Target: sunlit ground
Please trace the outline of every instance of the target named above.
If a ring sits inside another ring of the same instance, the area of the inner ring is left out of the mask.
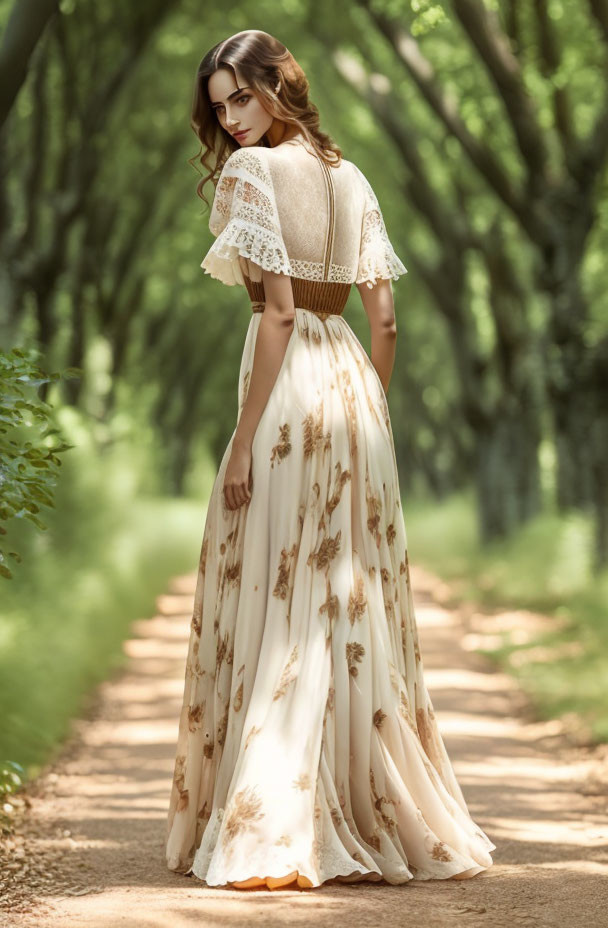
[[[74,739],[61,763],[40,780],[40,794],[33,797],[32,820],[39,823],[28,839],[30,860],[36,861],[28,878],[33,886],[45,874],[50,878],[37,925],[134,926],[264,924],[333,924],[343,919],[346,905],[355,925],[435,926],[489,923],[496,925],[599,925],[608,880],[608,826],[601,754],[565,743],[560,722],[525,722],[526,703],[510,676],[492,671],[488,660],[466,649],[472,640],[463,635],[458,614],[432,601],[437,582],[417,566],[412,572],[426,679],[446,743],[472,815],[497,845],[493,867],[469,881],[433,881],[394,886],[383,883],[327,884],[314,890],[225,890],[167,871],[164,860],[164,836],[195,577],[176,578],[170,593],[160,596],[154,618],[137,621],[123,649],[129,660],[125,674],[101,686],[99,699],[76,728]]]

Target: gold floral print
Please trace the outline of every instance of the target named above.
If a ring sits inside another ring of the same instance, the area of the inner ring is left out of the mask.
[[[382,503],[380,497],[372,492],[369,480],[369,476],[367,473],[366,478],[366,499],[368,514],[367,523],[367,527],[371,534],[374,535],[377,547],[380,548],[381,540],[381,535],[379,529],[381,513],[382,513]]]
[[[239,525],[238,522],[230,532],[227,537],[228,542],[233,550],[235,549],[239,534]]]
[[[291,568],[297,553],[298,547],[295,542],[289,550],[283,548],[281,551],[280,560],[277,577],[273,591],[274,596],[285,600],[288,594],[290,586],[290,578]]]
[[[216,675],[217,675],[226,657],[229,640],[229,633],[227,630],[222,637],[218,637],[216,648]]]
[[[416,710],[416,718],[417,728],[422,746],[427,756],[437,771],[441,771],[442,763],[441,754],[436,741],[434,724],[428,716],[427,711],[421,707]]]
[[[351,472],[348,470],[342,470],[341,462],[338,460],[334,466],[336,473],[334,488],[331,496],[327,501],[325,509],[329,518],[340,501],[343,489],[346,483],[351,477]]]
[[[393,523],[391,523],[387,528],[386,534],[387,544],[392,545],[395,539],[397,533]]]
[[[176,811],[182,811],[187,809],[189,800],[188,791],[184,789],[185,777],[186,755],[177,755],[174,768],[173,784],[179,795],[176,807]]]
[[[279,442],[272,447],[270,460],[271,462],[271,468],[273,468],[275,460],[282,461],[289,454],[292,449],[292,446],[290,440],[290,425],[288,421],[285,424],[279,427]]]
[[[406,693],[402,690],[400,693],[400,697],[399,712],[409,725],[414,732],[418,733],[417,728]]]
[[[409,586],[410,582],[409,554],[409,553],[406,548],[404,559],[399,566],[400,574],[406,574],[406,581]]]
[[[225,741],[227,726],[229,710],[229,705],[228,703],[220,720],[217,731],[216,736],[217,743],[223,746]]]
[[[387,716],[380,707],[374,714],[373,719],[373,724],[379,729]]]
[[[318,450],[326,450],[331,448],[331,433],[323,434],[323,403],[321,402],[316,407],[314,412],[309,412],[303,421],[303,426],[304,436],[303,443],[304,459],[309,458]]]
[[[243,681],[241,681],[235,693],[233,706],[235,713],[241,710],[243,699]]]
[[[262,801],[257,792],[257,788],[249,785],[235,794],[230,804],[230,810],[224,817],[223,843],[224,847],[240,833],[246,830],[251,830],[254,822],[263,818],[265,814],[261,811]]]
[[[203,604],[202,599],[195,601],[191,623],[191,627],[195,634],[200,637],[202,630],[202,612]]]
[[[199,655],[199,639],[197,638],[192,642],[192,646],[188,654],[186,664],[186,671],[185,675],[187,679],[194,677],[198,679],[206,673],[201,667]]]
[[[351,854],[352,858],[363,864],[363,859],[361,854],[357,851],[353,851]]]
[[[208,553],[209,545],[209,539],[205,536],[202,543],[201,551],[199,559],[199,571],[204,577],[206,570],[206,565]]]
[[[204,715],[205,705],[205,701],[188,707],[188,719],[189,731],[193,732],[201,728]]]
[[[253,737],[261,731],[261,727],[253,725],[249,731],[246,741],[245,740],[244,750],[246,750],[250,743]]]
[[[242,679],[239,685],[234,696],[233,707],[235,712],[240,711],[243,701],[243,683]],[[245,664],[242,664],[237,673],[237,677],[242,675],[245,668]]]
[[[357,620],[361,620],[366,611],[367,605],[367,599],[365,593],[365,587],[363,579],[361,575],[357,574],[355,580],[355,585],[349,596],[347,609],[351,627]]]
[[[346,654],[349,673],[356,677],[358,674],[358,668],[356,664],[361,662],[365,654],[365,648],[360,642],[346,642]]]
[[[380,852],[380,838],[378,834],[375,833],[370,835],[366,838],[366,842],[378,852]]]
[[[386,615],[388,621],[395,621],[395,611],[392,596],[393,590],[392,575],[386,567],[382,567],[380,572],[383,589],[383,597]]]
[[[378,423],[385,420],[385,414],[379,394],[379,389],[374,391],[374,395],[372,397],[371,388],[366,386],[366,396],[368,408],[376,421]]]
[[[297,672],[293,666],[297,660],[298,654],[298,644],[296,643],[284,668],[278,685],[273,694],[273,701],[283,696],[286,692],[287,688],[297,677]]]
[[[347,368],[341,367],[337,372],[339,382],[346,409],[346,413],[349,425],[350,454],[354,457],[357,452],[357,422],[355,394],[351,379],[350,374]]]
[[[301,774],[297,779],[293,781],[293,785],[295,788],[303,791],[311,788],[311,783],[309,774],[306,772]]]
[[[340,550],[341,540],[341,528],[334,537],[329,536],[323,539],[317,551],[313,551],[309,556],[307,562],[310,566],[311,562],[316,562],[317,569],[322,570],[329,567],[330,562],[334,559]]]
[[[326,637],[330,638],[333,630],[333,623],[339,618],[339,600],[337,595],[332,594],[331,583],[329,577],[326,577],[326,599],[319,609],[319,614],[327,613],[327,626]]]
[[[227,566],[225,573],[226,580],[230,583],[237,583],[240,581],[241,569],[241,562],[237,560],[234,564]]]
[[[290,836],[286,834],[283,834],[275,841],[275,845],[288,847],[292,845],[292,840]]]
[[[438,840],[433,846],[432,854],[431,855],[434,860],[445,861],[449,861],[453,859],[444,842]]]
[[[329,711],[333,711],[334,708],[335,690],[334,686],[330,686],[328,690],[328,696],[326,705]]]
[[[330,806],[330,814],[333,822],[336,827],[342,825],[344,820],[340,810],[334,806]]]
[[[375,808],[382,820],[384,826],[389,833],[395,833],[397,828],[397,824],[395,820],[385,812],[382,807],[384,804],[394,806],[394,800],[379,794],[376,788],[374,773],[372,768],[370,768],[370,784]]]
[[[322,343],[323,339],[320,333],[314,330],[313,330],[311,334],[312,340],[315,345],[318,346]],[[321,314],[319,315],[323,315],[325,314]]]
[[[214,742],[213,741],[209,742],[206,742],[203,748],[203,756],[209,759],[212,758],[214,750]]]

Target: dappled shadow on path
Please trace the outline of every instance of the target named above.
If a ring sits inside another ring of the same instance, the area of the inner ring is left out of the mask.
[[[276,925],[340,924],[397,926],[502,925],[600,925],[608,899],[608,821],[599,752],[568,744],[556,723],[530,723],[529,707],[516,685],[483,657],[462,647],[463,624],[457,611],[444,609],[433,597],[435,578],[414,566],[412,576],[425,677],[443,737],[472,816],[497,845],[493,867],[470,880],[414,882],[398,886],[382,883],[328,884],[309,890],[285,889],[238,891],[207,886],[195,878],[172,873],[165,867],[164,838],[182,692],[195,576],[175,578],[169,593],[158,598],[155,617],[136,621],[124,646],[126,666],[100,688],[58,760],[32,785],[24,840],[33,875],[46,868],[53,878],[43,895],[47,907],[28,917],[27,924],[143,928],[155,926]],[[26,924],[17,913],[11,924]],[[593,781],[598,789],[582,789]]]

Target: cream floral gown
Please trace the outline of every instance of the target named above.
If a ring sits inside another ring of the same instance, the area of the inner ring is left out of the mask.
[[[206,272],[228,285],[245,285],[253,309],[242,356],[238,385],[239,417],[247,394],[264,297],[261,268],[291,275],[297,316],[284,359],[252,443],[252,500],[234,511],[226,508],[222,489],[232,441],[227,446],[211,494],[202,542],[185,675],[185,685],[167,827],[166,856],[169,869],[194,875],[212,886],[280,885],[295,876],[300,887],[316,887],[328,880],[385,880],[390,884],[474,874],[491,866],[494,844],[471,818],[440,734],[423,674],[409,572],[408,553],[391,425],[384,391],[372,363],[342,313],[352,283],[396,278],[407,272],[390,244],[377,198],[361,170],[344,158],[338,167],[327,167],[301,135],[273,148],[247,147],[231,153],[219,177],[209,224],[216,239],[201,263]]]

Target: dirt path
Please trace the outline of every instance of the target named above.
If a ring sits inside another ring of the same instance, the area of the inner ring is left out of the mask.
[[[289,889],[240,891],[206,887],[199,881],[168,872],[164,860],[164,833],[181,695],[194,576],[176,578],[169,593],[159,598],[155,618],[135,622],[125,648],[130,660],[126,671],[101,687],[87,716],[76,723],[73,736],[60,756],[26,792],[29,807],[13,839],[0,845],[5,895],[0,908],[0,925],[83,928],[136,928],[237,925],[332,925],[439,928],[446,926],[582,926],[596,928],[608,924],[608,748],[590,749],[573,745],[557,723],[531,724],[527,703],[512,681],[467,648],[477,633],[493,626],[486,617],[443,608],[441,583],[418,567],[412,573],[426,678],[445,740],[472,814],[497,845],[494,867],[469,881],[434,881],[393,887],[387,884],[331,884],[304,892]]]

